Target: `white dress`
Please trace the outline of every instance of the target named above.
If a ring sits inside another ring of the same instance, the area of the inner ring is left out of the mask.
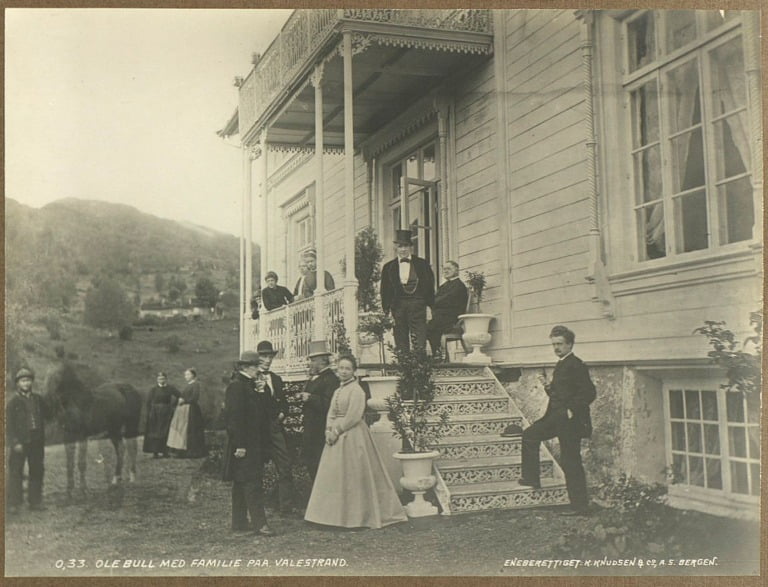
[[[351,382],[344,383],[335,391],[327,417],[327,425],[340,430],[341,434],[335,443],[324,447],[305,516],[306,520],[314,523],[349,528],[365,527],[376,528],[407,520],[407,516],[379,453],[373,443],[368,427],[364,421],[365,393],[354,378]]]

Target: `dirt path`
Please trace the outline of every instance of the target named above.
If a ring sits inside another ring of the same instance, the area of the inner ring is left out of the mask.
[[[46,457],[45,498],[48,510],[41,512],[24,512],[15,518],[6,518],[5,576],[39,576],[272,575],[485,575],[626,574],[626,570],[606,567],[586,573],[569,568],[553,569],[504,566],[506,559],[544,560],[553,558],[553,546],[567,529],[598,522],[600,514],[584,519],[564,517],[554,510],[499,511],[469,515],[423,518],[380,530],[341,531],[313,526],[298,518],[285,518],[269,510],[270,522],[280,534],[274,538],[232,535],[229,531],[229,485],[200,472],[201,460],[152,459],[150,455],[139,454],[139,477],[135,484],[126,486],[122,507],[110,509],[106,495],[103,469],[97,462],[100,443],[91,443],[88,477],[93,492],[88,500],[66,505],[64,452],[61,446],[48,447]],[[699,546],[699,557],[719,556],[719,567],[679,569],[682,574],[743,574],[757,571],[757,526],[707,517],[717,525],[718,544]],[[660,574],[646,569],[629,574]],[[108,455],[106,442],[100,442],[103,454]],[[278,566],[285,559],[290,566]]]

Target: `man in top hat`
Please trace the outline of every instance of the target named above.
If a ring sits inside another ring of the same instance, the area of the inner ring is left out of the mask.
[[[314,480],[325,443],[325,432],[327,415],[334,392],[340,386],[340,381],[330,366],[331,353],[327,348],[327,344],[325,340],[311,341],[308,356],[310,363],[310,378],[300,396],[303,402],[303,457],[311,478]]]
[[[23,503],[23,474],[25,461],[28,465],[28,492],[27,497],[30,510],[43,510],[42,493],[44,470],[44,418],[48,415],[45,403],[40,395],[32,391],[34,375],[31,369],[21,368],[15,376],[16,393],[10,399],[6,409],[7,418],[6,431],[6,445],[10,451],[8,462],[8,489],[7,500],[9,513],[17,513]]]
[[[297,299],[301,299],[313,296],[317,286],[317,255],[315,249],[310,249],[303,254],[303,260],[306,265],[306,272],[298,280],[294,293]],[[335,283],[332,276],[328,271],[324,271],[324,282],[325,290],[328,291],[335,289]]]
[[[394,321],[393,333],[396,347],[400,349],[409,349],[412,343],[415,350],[426,351],[426,307],[434,305],[434,276],[431,268],[425,259],[413,255],[410,230],[396,230],[395,245],[397,257],[385,264],[382,270],[380,290],[383,310],[385,314],[391,311]]]
[[[265,383],[265,390],[270,398],[270,456],[277,470],[278,478],[278,495],[280,511],[284,514],[291,514],[294,508],[293,503],[294,497],[291,459],[288,451],[283,424],[285,418],[289,412],[289,407],[284,390],[284,384],[282,378],[270,370],[273,359],[277,353],[269,341],[259,341],[256,352],[259,358],[259,376]]]
[[[223,480],[232,482],[232,528],[233,532],[253,531],[259,535],[270,536],[274,534],[267,523],[262,486],[264,466],[269,457],[270,442],[271,399],[267,390],[265,380],[259,377],[259,355],[251,350],[242,353],[235,366],[236,372],[226,390],[224,415],[228,437],[227,447],[224,457]]]

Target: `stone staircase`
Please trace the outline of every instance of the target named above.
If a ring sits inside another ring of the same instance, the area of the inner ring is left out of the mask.
[[[499,435],[509,424],[517,424],[525,428],[528,423],[490,369],[480,366],[449,365],[435,369],[437,392],[430,415],[435,416],[447,408],[450,420],[444,436],[434,448],[443,454],[434,462],[438,475],[437,494],[445,513],[460,513],[496,509],[509,509],[564,504],[568,503],[563,473],[543,443],[541,451],[541,489],[518,486],[517,480],[521,475],[521,437],[504,438]]]

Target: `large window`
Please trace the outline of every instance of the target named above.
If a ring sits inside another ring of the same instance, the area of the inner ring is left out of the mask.
[[[747,91],[743,44],[738,14],[727,11],[643,11],[625,20],[625,75],[623,81],[630,119],[634,222],[636,227],[638,259],[643,261],[717,248],[752,239],[755,221],[750,163],[751,159],[747,107]]]
[[[440,262],[438,254],[439,234],[438,214],[439,210],[436,146],[435,142],[429,142],[413,151],[389,167],[388,189],[393,231],[402,228],[411,228],[414,253],[428,260],[434,268],[439,267]]]
[[[668,405],[668,457],[673,483],[736,495],[758,496],[760,488],[760,430],[759,425],[760,395],[720,391],[717,386],[699,385],[692,381],[685,384],[669,386],[666,393]]]

